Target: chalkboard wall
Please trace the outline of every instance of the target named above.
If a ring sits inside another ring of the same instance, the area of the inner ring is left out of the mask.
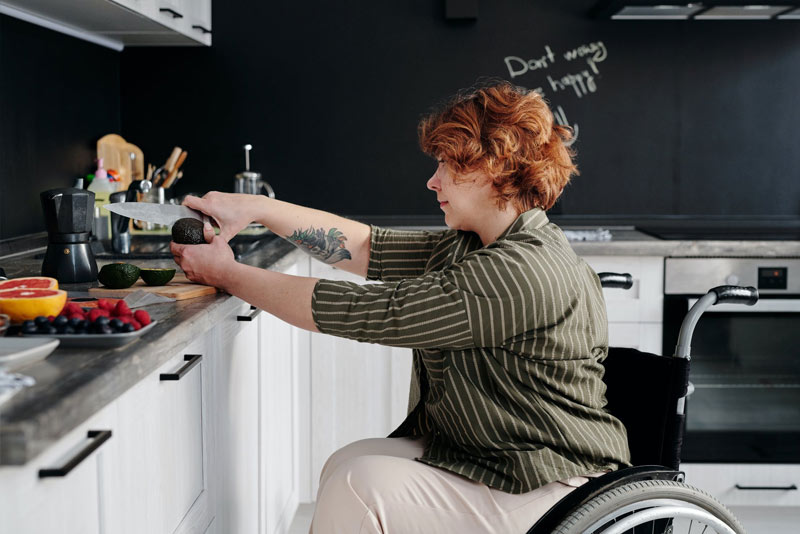
[[[477,21],[446,21],[443,0],[388,2],[263,2],[259,1],[214,2],[212,47],[208,49],[126,49],[122,54],[122,118],[125,137],[143,145],[146,157],[164,161],[176,143],[189,151],[182,191],[232,190],[233,175],[244,167],[241,144],[253,143],[252,165],[266,176],[280,198],[346,214],[438,214],[438,207],[424,185],[434,166],[417,148],[416,122],[429,106],[483,76],[499,76],[531,88],[540,87],[561,120],[575,127],[580,174],[567,190],[559,207],[565,215],[799,215],[800,203],[800,22],[794,21],[617,21],[589,19],[587,13],[594,2],[573,0],[554,2],[511,0],[480,1]]]
[[[38,192],[49,189],[70,186],[76,177],[92,172],[96,155],[96,140],[103,134],[120,130],[119,64],[121,56],[116,52],[0,14],[0,239],[45,231]]]

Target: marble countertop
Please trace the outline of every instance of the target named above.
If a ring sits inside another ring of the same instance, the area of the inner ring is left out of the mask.
[[[185,300],[148,306],[147,310],[158,323],[151,331],[126,346],[113,349],[58,349],[46,359],[22,368],[18,372],[35,378],[36,384],[17,393],[0,406],[0,466],[25,464],[164,363],[178,351],[195,339],[198,333],[208,331],[243,303],[240,299],[221,293]],[[275,239],[245,259],[248,264],[279,269],[292,264],[305,256],[291,244],[281,239]],[[9,277],[38,275],[41,261],[30,255],[4,261],[4,267]],[[171,260],[137,261],[137,265],[160,266],[175,265]],[[72,287],[77,290],[86,288]]]

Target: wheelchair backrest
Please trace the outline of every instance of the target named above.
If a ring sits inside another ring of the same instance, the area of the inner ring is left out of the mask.
[[[610,347],[608,357],[604,360],[605,370],[604,381],[607,386],[606,397],[608,402],[606,409],[626,426],[633,465],[660,465],[678,470],[679,466],[685,415],[677,415],[677,400],[685,395],[688,387],[688,360],[642,352],[634,349]]]

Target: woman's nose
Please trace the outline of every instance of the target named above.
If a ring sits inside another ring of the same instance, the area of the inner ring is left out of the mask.
[[[436,191],[440,190],[440,186],[441,184],[440,180],[438,176],[438,172],[437,172],[428,180],[427,185],[428,190]]]

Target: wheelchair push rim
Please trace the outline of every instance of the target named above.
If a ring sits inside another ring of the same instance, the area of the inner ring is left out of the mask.
[[[654,534],[684,532],[694,534],[744,534],[744,529],[728,509],[707,493],[684,483],[671,481],[656,480],[630,483],[615,488],[588,501],[571,512],[553,531],[558,534],[599,533],[607,534],[636,533],[650,533],[651,529],[643,525],[650,524]],[[655,529],[656,521],[660,521],[659,530]],[[675,530],[676,525],[681,529]]]

